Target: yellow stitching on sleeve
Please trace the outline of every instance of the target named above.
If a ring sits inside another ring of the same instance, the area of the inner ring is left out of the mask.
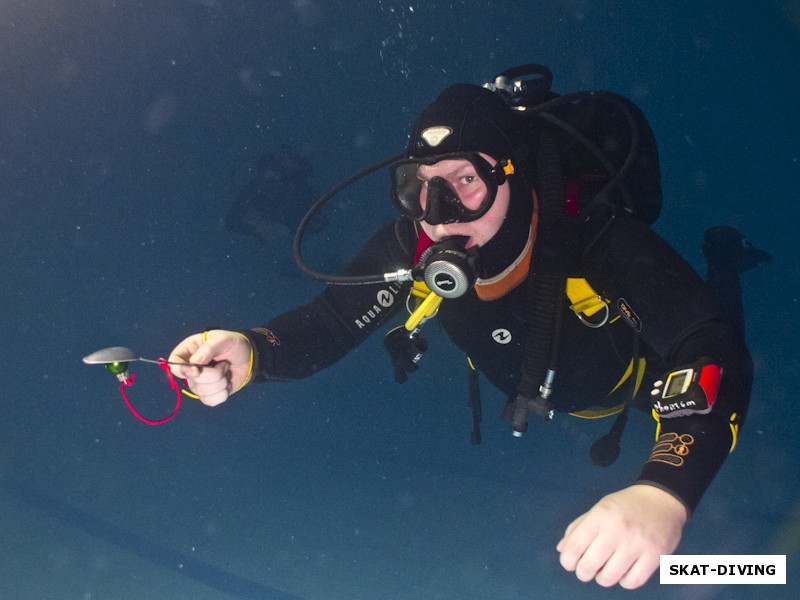
[[[730,448],[729,453],[733,452],[737,444],[739,427],[738,421],[738,417],[737,413],[733,413],[730,418],[729,426],[730,426],[732,437],[732,443]]]

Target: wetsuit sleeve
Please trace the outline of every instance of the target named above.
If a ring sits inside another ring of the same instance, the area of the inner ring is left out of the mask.
[[[363,285],[330,285],[311,302],[278,316],[261,326],[242,331],[249,339],[254,349],[254,381],[293,380],[307,377],[336,362],[357,346],[391,317],[402,306],[407,286],[398,284],[380,283]],[[413,257],[414,231],[409,222],[402,221],[386,226],[365,244],[344,273],[351,275],[367,275],[392,271],[408,267]]]
[[[752,362],[739,330],[728,320],[700,277],[665,241],[644,225],[632,219],[618,219],[607,231],[593,249],[588,261],[596,266],[589,281],[617,306],[633,313],[627,317],[640,328],[641,340],[662,359],[657,368],[664,374],[702,359],[709,359],[722,369],[723,374],[712,411],[708,414],[696,414],[660,420],[657,439],[637,481],[659,487],[673,494],[693,511],[734,445],[749,402],[752,380]]]

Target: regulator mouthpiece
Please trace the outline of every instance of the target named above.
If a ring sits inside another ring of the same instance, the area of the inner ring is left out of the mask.
[[[477,256],[474,249],[465,250],[465,245],[468,239],[466,236],[452,236],[443,239],[426,250],[420,258],[418,267],[422,272],[421,278],[432,292],[446,299],[453,299],[463,296],[474,284],[477,278],[476,266]]]

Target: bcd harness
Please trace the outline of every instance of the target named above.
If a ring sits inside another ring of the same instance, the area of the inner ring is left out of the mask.
[[[638,332],[634,332],[634,354],[617,384],[607,395],[612,395],[628,382],[630,391],[626,400],[610,407],[568,413],[578,418],[595,419],[618,415],[617,419],[608,434],[596,441],[591,450],[592,461],[596,464],[606,466],[614,462],[619,453],[619,442],[627,417],[628,402],[638,393],[645,373],[646,360],[638,356]],[[585,278],[567,278],[564,291],[569,301],[569,308],[584,325],[591,328],[600,328],[620,318],[611,316],[609,301],[596,293]],[[414,362],[418,361],[426,347],[417,334],[422,323],[436,315],[442,298],[431,292],[423,282],[414,283],[408,299],[417,305],[403,327],[412,337],[423,345],[415,347]],[[544,389],[552,391],[555,374],[554,367],[548,374],[547,387],[541,387],[539,396],[523,393],[525,382],[521,382],[518,396],[509,398],[503,416],[509,420],[514,419],[514,410],[523,409],[516,417],[524,422],[524,431],[527,427],[527,412],[532,411],[547,420],[551,419],[555,412],[547,397],[542,398]],[[481,440],[480,425],[482,421],[482,411],[478,370],[468,356],[468,366],[469,406],[471,418],[471,442],[478,445]],[[525,369],[530,357],[525,356],[523,370],[523,380],[525,375]],[[526,402],[521,408],[519,402]],[[528,342],[526,349],[531,347]]]

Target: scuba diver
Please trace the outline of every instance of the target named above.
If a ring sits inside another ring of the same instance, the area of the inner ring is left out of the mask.
[[[318,196],[309,180],[312,167],[309,159],[290,148],[283,148],[279,151],[268,151],[253,161],[245,163],[244,174],[251,174],[250,179],[240,187],[226,215],[225,227],[228,232],[251,236],[269,245],[285,240],[290,239],[305,212],[304,203]],[[318,218],[314,224],[318,231],[324,228],[325,222]],[[299,202],[285,202],[286,197],[295,199]]]
[[[302,379],[330,366],[388,323],[405,305],[411,315],[405,325],[390,330],[384,337],[398,383],[416,371],[428,344],[420,334],[426,321],[434,318],[467,358],[473,443],[480,442],[481,407],[478,381],[484,377],[509,398],[502,412],[515,436],[563,412],[588,417],[615,415],[610,432],[593,445],[590,458],[598,465],[609,465],[619,452],[619,440],[630,408],[645,409],[656,420],[656,443],[643,457],[643,469],[630,486],[606,496],[568,526],[557,548],[562,566],[582,580],[634,589],[643,585],[659,565],[659,556],[675,551],[686,522],[736,442],[751,394],[752,364],[743,336],[738,281],[740,272],[768,258],[729,227],[708,231],[704,251],[709,262],[709,283],[704,282],[682,257],[650,228],[662,204],[656,140],[640,111],[627,99],[602,91],[560,96],[550,91],[551,76],[547,68],[528,64],[520,71],[510,70],[485,86],[458,84],[447,88],[419,116],[403,154],[377,166],[390,169],[391,199],[401,216],[366,242],[341,277],[330,277],[328,287],[310,303],[275,317],[261,326],[239,331],[216,329],[188,336],[172,352],[168,360],[209,366],[172,366],[206,405],[216,406],[251,383]],[[514,80],[522,71],[534,75],[534,80]]]

